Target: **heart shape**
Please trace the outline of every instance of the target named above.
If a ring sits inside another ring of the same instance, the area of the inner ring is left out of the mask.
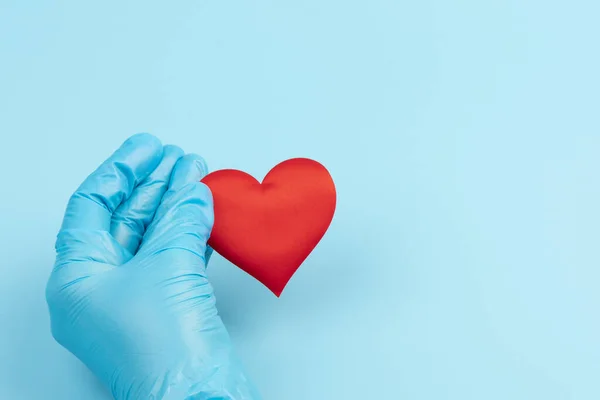
[[[305,158],[294,158],[282,162],[271,169],[261,183],[247,173],[232,169],[218,170],[207,175],[202,180],[210,189],[213,195],[215,219],[213,229],[208,243],[214,250],[262,283],[278,297],[296,271],[320,241],[329,227],[334,215],[336,204],[336,192],[334,182],[326,168],[318,162]]]

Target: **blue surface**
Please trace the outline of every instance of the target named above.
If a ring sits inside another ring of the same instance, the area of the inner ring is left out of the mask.
[[[144,130],[206,157],[211,169],[238,168],[262,178],[275,163],[294,156],[312,157],[328,166],[339,188],[339,207],[330,231],[279,298],[215,254],[210,269],[221,312],[250,373],[268,400],[351,399],[564,400],[600,398],[597,374],[600,369],[600,209],[600,145],[597,1],[516,1],[283,1],[53,2],[5,0],[0,3],[0,112],[1,158],[0,399],[108,399],[107,394],[85,368],[51,339],[43,289],[54,260],[53,245],[68,197],[81,181],[129,135]]]

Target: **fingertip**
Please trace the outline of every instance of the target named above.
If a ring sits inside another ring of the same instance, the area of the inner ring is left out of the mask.
[[[173,145],[165,145],[163,148],[163,159],[162,164],[168,164],[170,170],[169,175],[171,174],[177,162],[184,156],[185,152],[179,146]]]
[[[148,176],[159,164],[163,157],[163,146],[160,140],[156,137],[147,133],[138,133],[128,138],[119,149],[108,161],[111,162],[120,162],[133,167],[132,170],[138,182]]]
[[[198,182],[206,175],[208,168],[204,159],[197,154],[189,153],[180,158],[174,168],[170,188],[172,190],[176,190],[191,182]]]
[[[179,159],[184,155],[184,151],[180,147],[173,145],[166,145],[163,147],[161,160],[159,164],[149,176],[148,175],[147,181],[164,181],[168,182],[174,168]]]
[[[163,158],[167,157],[172,158],[179,159],[184,156],[185,153],[184,153],[183,149],[178,146],[168,144],[163,147]]]
[[[160,140],[155,136],[149,133],[143,132],[132,135],[124,142],[124,145],[132,144],[133,145],[138,146],[142,145],[157,149],[162,149],[162,144]]]
[[[155,136],[148,133],[139,133],[129,137],[123,144],[121,147],[122,151],[129,153],[138,155],[141,158],[145,158],[154,162],[158,161],[159,162],[163,155],[163,146],[160,140]]]
[[[209,186],[203,182],[200,182],[201,187],[202,186],[206,193],[205,197],[207,197],[212,205],[213,201],[213,197],[212,192]]]
[[[203,157],[194,153],[191,153],[183,157],[187,157],[189,163],[194,165],[193,169],[197,174],[197,181],[199,181],[206,175],[208,171],[208,167]]]

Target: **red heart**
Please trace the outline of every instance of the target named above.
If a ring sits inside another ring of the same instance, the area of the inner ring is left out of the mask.
[[[215,220],[209,243],[213,249],[234,264],[260,281],[278,297],[295,272],[320,241],[331,223],[336,205],[336,190],[332,179],[326,168],[316,161],[303,158],[294,158],[276,165],[265,177],[262,184],[245,172],[229,169],[212,172],[202,179],[212,192],[214,203]]]

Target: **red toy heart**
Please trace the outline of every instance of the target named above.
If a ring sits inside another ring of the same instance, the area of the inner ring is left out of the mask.
[[[245,172],[229,169],[212,172],[202,179],[212,192],[214,203],[215,221],[208,244],[216,251],[231,262],[260,281],[278,297],[293,275],[319,242],[327,230],[333,218],[336,205],[336,192],[334,183],[327,169],[318,162],[303,158],[294,158],[276,165],[265,177],[262,184]]]

